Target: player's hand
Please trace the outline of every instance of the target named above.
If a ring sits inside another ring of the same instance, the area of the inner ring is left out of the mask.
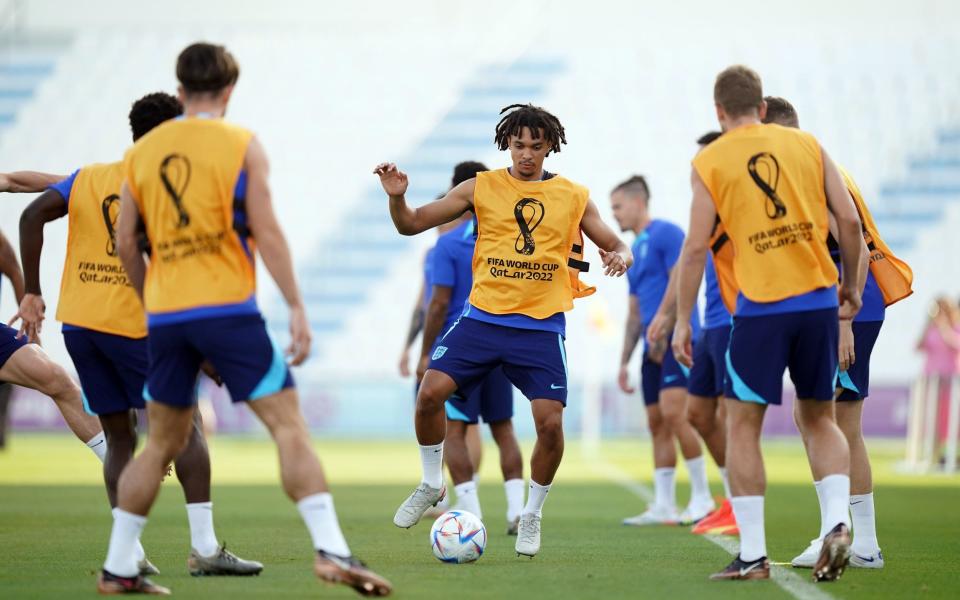
[[[291,343],[287,350],[287,354],[290,358],[290,365],[297,366],[303,363],[310,353],[311,341],[311,335],[309,323],[304,307],[298,304],[290,308],[290,325]]]
[[[409,362],[410,358],[408,349],[405,349],[402,353],[399,362],[399,372],[402,378],[406,378],[410,376],[411,372],[409,366]]]
[[[692,356],[692,330],[689,319],[678,319],[675,325],[672,342],[672,347],[675,359],[682,365],[688,368],[692,367],[693,363]]]
[[[852,321],[848,320],[842,320],[839,325],[840,329],[839,344],[839,371],[847,371],[855,362],[855,356],[854,335],[852,329]]]
[[[632,394],[636,391],[635,387],[630,384],[629,368],[629,364],[622,364],[620,367],[618,377],[618,384],[621,390],[622,391],[627,394]]]
[[[662,364],[665,354],[668,349],[665,340],[663,338],[654,344],[647,345],[647,356],[649,360],[658,365]]]
[[[659,344],[665,339],[668,333],[673,327],[672,318],[658,311],[647,328],[645,337],[648,344],[652,346]]]
[[[430,361],[430,355],[425,355],[420,358],[417,365],[416,374],[416,378],[418,383],[422,381],[426,371],[428,369]]]
[[[204,360],[200,366],[201,371],[215,383],[218,387],[222,387],[223,383],[223,380],[212,364],[208,360]]]
[[[407,175],[400,170],[395,163],[381,163],[374,169],[373,173],[379,176],[384,190],[389,196],[401,196],[406,193],[409,181]]]
[[[42,330],[42,322],[45,317],[45,304],[41,295],[33,294],[25,294],[22,299],[17,314],[9,321],[8,325],[12,327],[18,320],[21,322],[17,337],[27,336],[28,340],[32,342],[39,342],[39,336]]]
[[[841,321],[846,320],[852,320],[859,311],[862,305],[862,300],[860,290],[855,287],[849,287],[845,285],[841,285],[838,295],[840,304],[839,311],[839,317]]]
[[[604,269],[604,275],[620,277],[625,273],[628,267],[627,260],[624,256],[617,252],[610,252],[606,251],[601,248],[599,252]]]

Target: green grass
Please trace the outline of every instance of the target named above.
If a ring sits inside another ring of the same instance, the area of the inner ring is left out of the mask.
[[[518,559],[512,551],[514,539],[503,534],[505,504],[492,448],[486,456],[481,493],[489,534],[488,550],[477,564],[445,565],[431,557],[425,522],[408,531],[397,530],[390,522],[394,509],[418,478],[418,462],[414,443],[330,441],[317,444],[330,476],[343,528],[354,551],[395,583],[397,598],[625,598],[690,597],[790,598],[776,583],[722,584],[708,582],[705,577],[730,559],[722,549],[680,528],[629,529],[619,526],[619,520],[644,508],[631,492],[605,478],[597,459],[583,458],[577,445],[571,445],[545,509],[543,550],[534,560]],[[0,457],[0,598],[93,597],[94,577],[105,555],[111,522],[94,457],[77,442],[66,437],[20,435]],[[277,486],[275,457],[269,443],[261,439],[221,438],[212,441],[217,534],[238,554],[267,564],[263,576],[250,579],[191,578],[183,567],[190,543],[182,496],[174,480],[166,483],[143,538],[148,554],[164,573],[155,579],[183,598],[356,597],[349,590],[323,587],[311,576],[309,540],[296,512]],[[839,583],[817,587],[836,598],[955,598],[960,596],[960,517],[956,512],[960,495],[960,480],[899,475],[893,467],[901,452],[897,444],[874,444],[880,537],[888,568],[879,572],[850,570]],[[815,497],[798,441],[768,443],[767,537],[772,560],[787,561],[816,533],[818,514]],[[602,458],[644,483],[651,477],[649,446],[638,442],[605,443]],[[688,492],[683,483],[678,495],[683,502]],[[806,579],[810,571],[795,571]]]

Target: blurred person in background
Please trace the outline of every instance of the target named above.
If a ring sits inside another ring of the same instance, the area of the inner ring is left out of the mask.
[[[938,461],[943,460],[943,447],[947,434],[951,382],[960,372],[960,307],[945,296],[938,296],[931,307],[928,320],[921,337],[915,348],[925,356],[923,373],[928,385],[937,385],[937,437],[934,455]]]

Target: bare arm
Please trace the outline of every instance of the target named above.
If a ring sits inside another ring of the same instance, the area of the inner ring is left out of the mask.
[[[667,333],[673,330],[676,321],[677,273],[679,272],[676,264],[671,268],[666,289],[660,305],[653,318],[647,328],[646,335],[647,342],[653,346],[658,345]]]
[[[424,327],[425,315],[423,304],[425,292],[424,285],[422,284],[412,313],[404,345],[405,350],[409,349],[418,335]]]
[[[637,297],[629,294],[628,315],[625,325],[624,339],[620,367],[618,375],[618,384],[620,388],[624,393],[631,394],[635,392],[635,388],[630,383],[629,362],[640,338],[642,330],[642,325],[640,317]]]
[[[295,275],[290,251],[284,234],[281,229],[272,206],[271,194],[268,182],[269,166],[265,151],[257,138],[252,138],[243,164],[248,176],[246,206],[250,228],[265,266],[280,290],[290,310],[291,345],[288,351],[293,365],[300,365],[309,355],[311,340],[310,330],[302,298]]]
[[[633,256],[629,248],[602,219],[596,206],[592,200],[588,200],[580,225],[584,234],[599,247],[601,259],[604,266],[604,275],[620,277],[633,265]]]
[[[44,191],[50,186],[66,178],[66,176],[30,171],[20,171],[8,173],[0,173],[0,192],[21,193],[36,193]]]
[[[142,300],[146,267],[146,263],[138,244],[138,227],[141,217],[137,206],[127,183],[124,183],[121,189],[120,200],[120,210],[116,225],[117,251],[131,285]]]
[[[54,190],[47,190],[34,200],[23,212],[20,219],[20,250],[24,269],[26,294],[42,295],[40,285],[40,260],[44,238],[44,228],[45,224],[67,215],[67,205],[62,196]]]
[[[0,272],[11,280],[17,301],[21,300],[24,294],[24,280],[20,265],[12,245],[4,235],[0,232]]]
[[[673,351],[678,361],[688,367],[692,365],[692,330],[690,322],[690,316],[694,308],[703,274],[711,234],[717,217],[716,210],[709,192],[694,168],[691,175],[691,184],[693,192],[691,207],[689,228],[680,257],[677,262],[676,311],[677,317],[673,340]]]
[[[409,182],[407,176],[394,163],[381,163],[372,171],[380,177],[381,183],[389,198],[389,211],[398,232],[403,235],[415,235],[458,218],[473,207],[473,195],[475,187],[475,178],[465,181],[453,188],[442,198],[413,210],[406,204],[405,195]]]
[[[862,255],[865,249],[862,234],[862,226],[855,205],[837,168],[825,150],[821,148],[823,162],[825,191],[829,210],[837,221],[837,238],[840,249],[842,272],[856,275],[852,277],[844,277],[840,290],[840,319],[852,319],[860,309],[861,303],[860,291],[863,287],[860,281]]]
[[[434,343],[441,334],[452,295],[453,288],[445,286],[434,286],[433,291],[426,315],[422,339],[421,356],[417,373],[418,379],[422,377],[426,369]]]

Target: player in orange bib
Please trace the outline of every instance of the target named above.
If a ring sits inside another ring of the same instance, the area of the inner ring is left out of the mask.
[[[879,569],[884,567],[884,558],[877,539],[871,467],[861,428],[862,410],[869,393],[871,354],[885,318],[887,307],[912,293],[912,270],[886,247],[875,225],[858,186],[846,171],[840,167],[840,172],[860,214],[863,226],[862,233],[869,252],[869,268],[863,291],[863,306],[853,321],[841,321],[840,369],[837,380],[836,421],[850,444],[851,474],[850,509],[854,533],[850,563],[853,567]],[[799,120],[796,110],[787,100],[777,97],[766,97],[767,111],[764,122],[799,128]],[[820,552],[824,536],[828,533],[829,522],[822,520],[820,533],[803,552],[791,561],[795,567],[813,567]],[[814,481],[823,514],[825,509],[821,481]],[[831,253],[837,261],[836,243],[831,236]],[[796,419],[803,433],[802,420]]]
[[[581,284],[575,273],[585,266],[578,257],[582,252],[581,231],[599,246],[606,276],[622,276],[633,261],[629,249],[603,221],[586,188],[543,168],[544,159],[566,143],[564,128],[556,117],[545,110],[529,104],[508,106],[496,129],[495,142],[500,150],[509,150],[513,161],[509,168],[483,172],[451,189],[442,199],[412,210],[406,203],[407,177],[394,163],[381,163],[375,170],[389,198],[389,210],[399,233],[411,236],[474,211],[479,230],[473,256],[473,285],[462,316],[438,343],[418,394],[415,423],[423,470],[422,482],[398,509],[393,523],[406,529],[416,524],[427,509],[445,496],[441,470],[445,428],[444,402],[455,392],[467,396],[497,366],[530,401],[537,432],[527,501],[521,514],[516,553],[533,557],[539,551],[542,508],[563,454],[562,414],[566,403],[568,382],[565,348],[565,311],[572,309],[574,298],[593,293]]]
[[[813,136],[798,130],[760,123],[766,111],[759,75],[745,66],[733,66],[720,73],[715,82],[714,99],[723,135],[695,156],[691,178],[693,193],[689,231],[679,265],[677,315],[688,315],[694,305],[718,216],[733,248],[733,269],[739,293],[733,315],[733,327],[726,355],[727,463],[734,512],[741,534],[740,554],[712,579],[756,579],[769,577],[764,524],[765,475],[760,444],[761,427],[767,406],[781,402],[783,372],[788,369],[795,386],[811,469],[827,497],[825,521],[832,523],[813,571],[815,581],[834,580],[841,575],[849,560],[849,445],[833,419],[839,319],[852,319],[861,306],[859,267],[863,252],[859,218],[837,168]],[[690,320],[680,317],[675,328],[673,350],[682,364],[692,365]],[[837,222],[839,251],[846,276],[837,290],[837,271],[827,247],[828,205]]]
[[[234,57],[222,46],[198,43],[187,47],[178,57],[176,71],[185,116],[159,125],[128,150],[123,163],[125,182],[120,193],[120,213],[116,229],[117,251],[131,284],[143,300],[147,316],[149,364],[144,392],[150,423],[146,448],[125,468],[119,483],[118,504],[106,560],[97,585],[102,593],[170,593],[166,589],[139,579],[133,550],[157,496],[163,469],[182,450],[190,431],[196,400],[194,388],[201,364],[209,360],[228,389],[234,402],[245,402],[269,430],[278,448],[283,487],[300,511],[314,544],[314,573],[324,581],[349,585],[363,595],[388,595],[392,587],[353,556],[342,533],[320,463],[312,447],[290,371],[282,352],[270,338],[256,303],[255,260],[258,251],[290,308],[291,364],[300,365],[311,350],[309,326],[287,244],[272,208],[266,153],[251,131],[222,120],[240,71]],[[142,224],[152,251],[148,267],[137,243]]]

